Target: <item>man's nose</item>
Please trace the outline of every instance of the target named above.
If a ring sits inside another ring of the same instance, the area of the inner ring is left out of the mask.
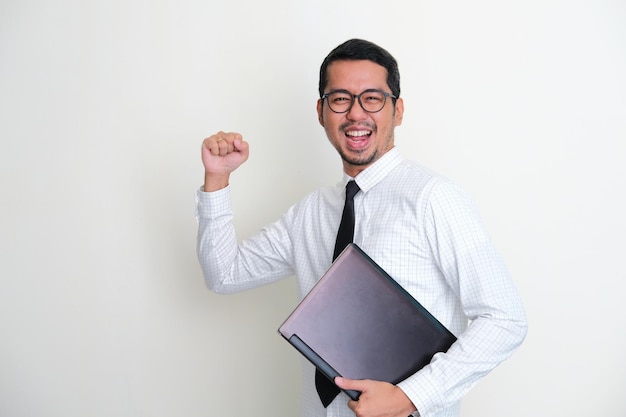
[[[365,119],[369,116],[368,115],[363,108],[360,103],[358,98],[355,97],[352,106],[348,112],[347,111],[346,117],[351,120],[361,120]]]

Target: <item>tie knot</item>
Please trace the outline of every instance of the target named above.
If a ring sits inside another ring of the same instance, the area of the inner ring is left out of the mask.
[[[347,183],[346,188],[346,199],[353,199],[356,194],[360,189],[360,188],[354,180],[351,180]]]

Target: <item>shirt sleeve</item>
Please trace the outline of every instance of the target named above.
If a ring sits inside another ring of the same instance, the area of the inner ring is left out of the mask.
[[[464,313],[469,321],[469,325],[447,352],[436,354],[430,364],[398,385],[404,391],[424,417],[453,405],[478,381],[513,353],[525,338],[527,326],[523,305],[502,259],[495,249],[469,196],[452,183],[439,183],[431,192],[424,220],[424,227],[432,256],[442,275],[459,300]]]
[[[224,294],[235,293],[271,283],[290,274],[291,268],[285,257],[284,252],[278,249],[289,246],[289,238],[282,219],[266,227],[259,233],[240,243],[237,238],[234,225],[230,191],[230,186],[218,191],[210,192],[196,191],[196,218],[198,223],[197,254],[207,288],[217,293]]]

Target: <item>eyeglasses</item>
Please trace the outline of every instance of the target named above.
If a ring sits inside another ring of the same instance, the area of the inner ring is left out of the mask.
[[[392,94],[376,89],[369,89],[357,95],[353,94],[346,90],[335,90],[325,94],[321,98],[322,100],[326,99],[331,110],[336,113],[345,113],[350,111],[356,99],[357,99],[362,109],[369,113],[376,113],[383,109],[386,103],[387,96],[393,99],[398,98]]]

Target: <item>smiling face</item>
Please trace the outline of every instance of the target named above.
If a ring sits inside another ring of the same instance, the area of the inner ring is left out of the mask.
[[[394,104],[392,98],[387,98],[385,106],[379,112],[371,113],[365,112],[356,99],[350,111],[343,113],[336,113],[331,110],[325,100],[318,100],[317,105],[318,118],[320,123],[324,128],[331,144],[336,148],[342,159],[344,170],[349,176],[354,177],[377,160],[394,146],[394,128],[401,124],[404,110],[402,98],[398,98]],[[355,95],[360,94],[366,90],[377,89],[390,93],[390,89],[387,84],[387,69],[369,60],[341,60],[332,62],[327,68],[328,80],[324,93],[337,90],[345,90]]]

